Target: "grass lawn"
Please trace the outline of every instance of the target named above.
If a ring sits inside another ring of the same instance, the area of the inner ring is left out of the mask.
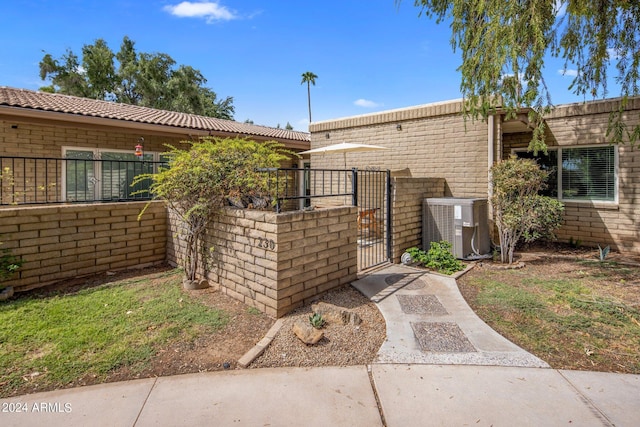
[[[220,330],[230,319],[224,311],[211,308],[197,301],[181,290],[182,273],[178,270],[167,270],[140,276],[136,276],[94,286],[42,296],[34,295],[0,303],[0,397],[6,397],[23,388],[26,383],[32,383],[35,390],[65,387],[88,375],[100,383],[110,372],[124,367],[130,372],[141,371],[148,367],[151,358],[177,338],[188,341],[194,339],[199,333]]]
[[[499,333],[547,362],[554,368],[618,372],[640,374],[640,267],[589,259],[555,259],[551,257],[541,257],[527,262],[525,268],[510,270],[498,270],[490,268],[490,263],[472,270],[459,280],[460,289],[474,311]]]

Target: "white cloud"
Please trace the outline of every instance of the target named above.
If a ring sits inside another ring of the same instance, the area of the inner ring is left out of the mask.
[[[355,101],[354,100],[354,105],[366,108],[374,108],[382,106],[384,104],[374,102],[374,101],[363,99],[359,99]]]
[[[578,70],[572,69],[559,69],[558,72],[558,74],[565,76],[575,77],[578,76]]]
[[[555,0],[554,5],[554,11],[556,14],[557,18],[560,18],[565,16],[567,7],[567,2],[566,2],[562,0]]]
[[[617,49],[612,48],[608,48],[607,51],[609,58],[613,60],[618,60],[622,57]]]
[[[237,17],[233,12],[216,2],[194,2],[184,1],[176,5],[166,5],[163,9],[173,15],[178,17],[197,18],[205,18],[208,24],[215,21],[226,21],[236,19]]]
[[[503,82],[507,79],[510,79],[516,76],[514,73],[504,73],[501,77],[501,81]],[[518,79],[520,83],[525,83],[524,76],[524,74],[519,74]]]

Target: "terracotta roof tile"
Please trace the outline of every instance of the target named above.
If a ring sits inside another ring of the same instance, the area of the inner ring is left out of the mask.
[[[6,106],[79,115],[150,124],[213,132],[226,132],[235,134],[305,142],[311,141],[309,133],[249,124],[233,121],[184,113],[161,110],[145,107],[64,95],[0,86],[0,106]]]

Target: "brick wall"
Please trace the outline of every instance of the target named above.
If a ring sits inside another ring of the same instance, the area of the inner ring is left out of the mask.
[[[180,148],[187,148],[181,141],[197,140],[198,136],[191,136],[186,128],[183,132],[167,126],[167,132],[163,132],[160,126],[155,126],[153,130],[147,129],[130,129],[99,125],[72,123],[56,120],[39,120],[9,116],[0,113],[0,155],[11,156],[61,158],[63,147],[76,147],[130,151],[133,154],[140,137],[144,138],[143,146],[145,153],[153,152],[160,153],[167,151],[167,144]],[[283,168],[291,164],[283,164]],[[231,137],[235,135],[225,135]],[[256,138],[262,140],[265,138]]]
[[[565,212],[563,225],[557,232],[558,238],[562,241],[574,240],[588,246],[604,246],[609,245],[616,250],[640,253],[640,215],[637,210],[640,199],[640,151],[627,145],[620,145],[618,149],[619,160],[618,167],[618,186],[619,192],[618,203],[586,202],[565,201]],[[554,111],[547,120],[548,130],[545,140],[549,146],[564,146],[608,144],[606,132],[609,121],[609,111],[618,110],[618,99],[597,102],[562,106]],[[530,139],[530,134],[504,135],[504,156],[508,156],[512,149],[526,147]],[[629,99],[628,111],[624,117],[628,126],[634,126],[640,122],[640,98]]]
[[[63,195],[62,181],[65,165],[59,161],[44,159],[58,159],[63,157],[63,147],[74,147],[91,150],[98,149],[105,151],[125,151],[133,154],[139,138],[144,137],[144,153],[161,153],[168,150],[166,144],[187,150],[188,146],[181,141],[192,139],[185,130],[185,134],[167,134],[162,132],[133,129],[129,130],[102,126],[83,124],[74,124],[42,120],[37,122],[5,116],[0,113],[0,156],[15,157],[33,157],[39,159],[32,161],[5,159],[0,162],[0,168],[9,168],[10,175],[15,179],[16,187],[11,187],[9,179],[0,179],[0,202],[6,204],[13,203],[15,195],[19,200],[43,202],[57,202],[61,200],[71,200],[72,196],[68,194],[66,199]],[[281,167],[292,167],[294,160],[282,161]]]
[[[38,161],[4,160],[0,165],[3,169],[8,168],[16,183],[16,187],[12,188],[7,180],[0,181],[0,201],[11,204],[13,196],[18,195],[18,200],[55,202],[63,200],[62,175],[64,171],[64,165],[58,161],[44,159],[58,159],[63,157],[63,147],[75,147],[87,149],[95,149],[127,151],[133,154],[139,138],[144,137],[144,153],[156,152],[160,153],[166,151],[165,143],[179,146],[181,140],[188,139],[187,135],[164,136],[136,130],[120,131],[109,128],[90,126],[80,127],[45,121],[41,123],[22,121],[12,118],[3,118],[0,114],[0,156],[17,157],[36,157]],[[22,185],[26,180],[26,188]]]
[[[310,124],[312,149],[343,141],[384,146],[390,150],[346,154],[316,155],[312,156],[312,168],[370,167],[400,171],[411,177],[444,178],[444,196],[486,198],[488,190],[488,151],[487,147],[488,127],[484,122],[465,122],[461,115],[461,103],[453,101],[315,123]],[[618,172],[619,203],[566,202],[565,222],[558,235],[561,240],[578,240],[586,245],[610,245],[618,250],[640,253],[640,217],[637,206],[640,195],[640,150],[623,145],[618,148],[619,157]],[[615,99],[588,103],[559,106],[547,118],[547,145],[554,146],[608,144],[606,133],[610,112],[618,109],[620,101]],[[494,149],[496,160],[510,155],[512,149],[526,147],[531,139],[531,132],[501,135],[501,120],[496,120]],[[625,121],[630,128],[640,123],[640,98],[631,98],[628,103]],[[394,219],[394,224],[403,225]]]
[[[6,283],[19,291],[23,291],[40,287],[65,279],[123,269],[143,267],[164,262],[167,242],[167,220],[166,209],[162,203],[154,202],[149,207],[144,217],[138,222],[137,217],[145,203],[115,203],[37,207],[13,207],[0,209],[0,241],[4,242],[3,246],[22,259],[24,263],[18,274]]]
[[[0,155],[15,156],[61,158],[63,146],[124,150],[133,153],[139,138],[144,136],[144,152],[162,152],[167,150],[163,144],[170,144],[177,145],[182,140],[189,139],[187,134],[171,136],[161,135],[140,130],[120,131],[110,128],[95,126],[66,125],[60,122],[44,121],[33,122],[0,115]]]
[[[312,149],[344,141],[383,146],[389,150],[340,154],[321,154],[312,156],[312,168],[340,168],[349,167],[367,168],[371,167],[403,172],[413,177],[426,178],[443,178],[445,182],[445,195],[456,197],[487,197],[487,142],[488,128],[485,122],[477,121],[465,121],[461,114],[461,102],[453,101],[323,122],[311,123],[310,128]]]
[[[445,179],[423,178],[393,177],[392,182],[392,262],[399,263],[402,255],[406,249],[415,246],[422,247],[422,207],[423,199],[433,197],[443,197],[445,192]]]
[[[290,311],[307,303],[326,291],[357,279],[356,207],[340,207],[336,208],[279,213],[227,208],[209,228],[203,252],[207,254],[207,260],[202,273],[206,275],[214,286],[219,286],[221,291],[272,316],[280,317]],[[168,258],[174,264],[182,257],[184,246],[179,221],[172,217],[169,228]]]

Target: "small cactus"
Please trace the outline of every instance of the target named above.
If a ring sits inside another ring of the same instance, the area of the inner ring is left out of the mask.
[[[309,321],[312,326],[317,329],[321,329],[325,324],[325,320],[323,319],[321,314],[317,313],[312,314],[314,315],[309,316]]]

